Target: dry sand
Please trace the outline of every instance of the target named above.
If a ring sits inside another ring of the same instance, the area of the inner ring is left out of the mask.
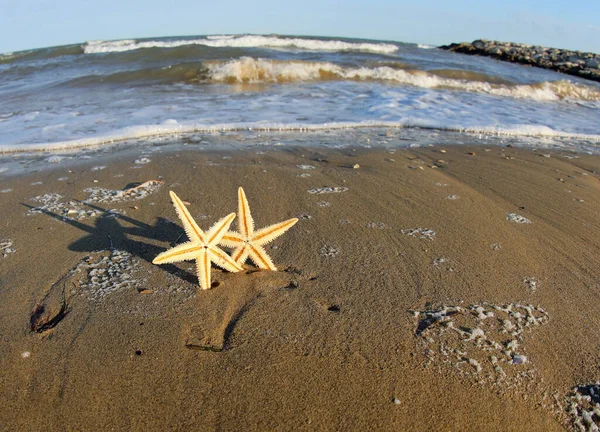
[[[1,187],[0,279],[0,430],[544,430],[561,430],[587,424],[584,412],[600,401],[573,396],[575,386],[595,384],[600,378],[600,158],[501,148],[432,147],[409,150],[334,150],[299,148],[213,152],[182,151],[151,155],[148,163],[132,156],[106,162],[107,168],[93,170],[97,162],[4,180]],[[267,248],[280,272],[249,271],[233,274],[212,267],[213,290],[199,290],[192,262],[157,267],[150,262],[159,253],[186,238],[167,194],[172,189],[185,201],[203,229],[237,208],[237,187],[245,189],[258,228],[293,217],[301,221]],[[155,178],[165,182],[137,200],[102,202],[116,196],[97,190],[90,205],[75,201],[89,199],[88,187],[118,190]],[[46,209],[30,212],[42,204],[31,199],[52,192],[63,196],[45,196]],[[336,193],[308,193],[324,186],[342,188]],[[513,212],[531,223],[508,220]]]

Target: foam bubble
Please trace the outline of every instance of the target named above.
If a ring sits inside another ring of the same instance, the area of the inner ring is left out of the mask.
[[[572,424],[576,430],[584,432],[591,431],[598,431],[600,424],[600,382],[590,384],[582,385],[573,388],[571,393],[567,395],[567,411],[570,415],[572,420]]]
[[[0,240],[0,256],[1,258],[5,258],[10,254],[16,252],[16,250],[12,247],[13,245],[13,240],[7,239],[5,240]]]
[[[95,252],[88,257],[84,258],[73,271],[76,274],[80,274],[81,276],[78,286],[81,295],[86,295],[89,300],[98,301],[110,294],[125,289],[137,288],[140,282],[132,277],[132,274],[139,269],[139,262],[128,252],[123,250],[111,249],[108,254],[107,251]]]
[[[65,202],[61,201],[63,196],[57,193],[48,193],[43,195],[32,198],[30,199],[40,204],[39,205],[28,210],[27,215],[35,215],[45,213],[52,213],[64,220],[79,220],[91,217],[97,217],[101,215],[102,211],[95,209],[88,209],[83,207],[82,203],[73,200]]]
[[[428,228],[417,228],[413,229],[402,229],[400,233],[411,236],[416,238],[432,240],[435,238],[436,234],[437,233],[433,230]]]
[[[346,187],[325,187],[321,188],[315,188],[308,190],[308,193],[313,194],[321,194],[338,193],[345,192],[349,189]]]
[[[519,215],[515,213],[507,213],[506,217],[508,221],[521,224],[531,224],[531,221],[527,218],[523,216]]]
[[[88,188],[83,191],[90,193],[90,197],[83,202],[87,203],[108,203],[138,200],[145,198],[158,190],[162,186],[162,181],[154,180],[150,180],[132,188],[121,190],[111,190],[103,188]]]
[[[529,363],[527,356],[522,353],[520,346],[525,340],[525,334],[534,328],[546,324],[549,319],[545,310],[540,307],[515,303],[500,305],[483,303],[466,306],[444,305],[439,308],[416,311],[410,311],[417,320],[415,334],[426,349],[424,351],[428,361],[451,366],[462,374],[476,379],[481,383],[488,382],[507,388],[525,379],[530,380],[533,369],[523,374],[523,365]]]

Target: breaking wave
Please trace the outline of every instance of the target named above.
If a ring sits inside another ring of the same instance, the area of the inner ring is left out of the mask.
[[[425,88],[448,89],[482,93],[497,96],[544,101],[556,101],[566,99],[593,101],[600,101],[600,89],[564,80],[531,84],[503,84],[484,81],[479,76],[472,80],[447,78],[448,71],[441,71],[437,75],[435,71],[429,72],[420,70],[396,68],[389,66],[352,68],[325,62],[282,61],[242,57],[244,58],[223,62],[207,62],[210,80],[228,83],[245,83],[311,81],[316,80],[355,80],[388,81]]]
[[[325,40],[283,37],[277,36],[247,35],[238,36],[230,35],[221,35],[219,36],[210,36],[193,39],[163,40],[128,40],[106,41],[88,41],[82,47],[85,54],[120,52],[135,50],[145,48],[171,48],[188,45],[202,45],[210,47],[257,48],[261,47],[274,48],[292,48],[316,51],[366,51],[387,54],[397,52],[398,47],[392,44],[357,42],[348,42],[336,40]]]
[[[248,57],[238,59],[227,61],[192,62],[172,65],[167,67],[119,72],[107,76],[93,75],[76,78],[64,84],[70,86],[84,86],[90,84],[137,84],[206,83],[251,84],[271,83],[276,84],[317,81],[380,81],[430,89],[463,91],[489,95],[546,102],[566,100],[600,102],[600,88],[563,80],[530,84],[514,84],[500,78],[476,72],[444,69],[428,71],[411,69],[400,63],[387,63],[383,66],[367,67],[347,67],[328,62],[317,62],[259,59]]]

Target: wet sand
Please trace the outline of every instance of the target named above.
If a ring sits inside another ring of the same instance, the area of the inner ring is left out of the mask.
[[[394,150],[284,148],[219,152],[186,150],[124,157],[104,163],[99,159],[2,181],[0,253],[0,423],[2,430],[449,430],[562,430],[586,423],[584,412],[600,400],[578,397],[574,387],[595,384],[600,378],[600,157],[511,148],[450,146]],[[244,187],[257,228],[298,216],[300,222],[266,248],[280,272],[256,271],[249,260],[244,272],[230,273],[212,267],[213,289],[199,290],[193,262],[156,266],[150,262],[159,253],[187,239],[167,193],[175,190],[203,230],[237,208],[237,187]],[[150,180],[161,180],[163,184],[133,197],[113,192]]]

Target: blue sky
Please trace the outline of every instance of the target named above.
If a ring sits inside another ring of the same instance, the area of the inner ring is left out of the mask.
[[[481,0],[421,0],[415,1],[387,0],[304,0],[297,2],[266,0],[230,0],[226,2],[195,0],[103,0],[0,0],[0,53],[33,48],[82,42],[89,40],[188,35],[238,33],[314,35],[368,38],[431,44],[435,45],[483,38],[535,44],[588,51],[600,52],[600,0],[554,0],[536,1],[532,0],[488,2]]]

